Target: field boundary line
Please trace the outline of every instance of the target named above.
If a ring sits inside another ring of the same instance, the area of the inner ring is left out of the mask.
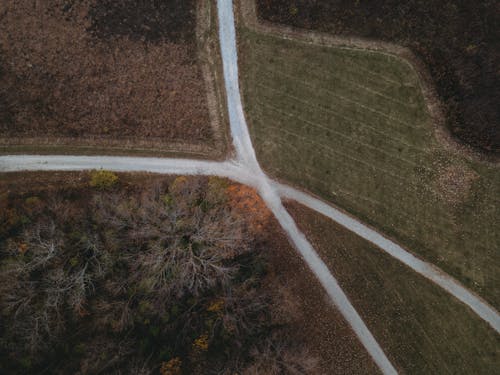
[[[199,44],[198,48],[199,62],[204,80],[207,100],[207,107],[215,145],[216,152],[222,152],[222,158],[229,150],[229,142],[227,142],[228,134],[228,128],[227,123],[223,125],[224,122],[227,122],[225,108],[221,105],[223,102],[223,95],[220,91],[221,79],[218,75],[217,65],[214,61],[217,53],[211,45],[211,35],[212,27],[217,27],[212,22],[212,4],[203,0],[198,0],[196,6],[196,36]],[[217,34],[217,29],[214,33]]]

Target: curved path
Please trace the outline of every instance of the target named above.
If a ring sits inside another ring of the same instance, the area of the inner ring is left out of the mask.
[[[322,201],[295,189],[270,180],[262,170],[256,158],[243,111],[239,88],[235,30],[232,0],[218,0],[219,33],[231,131],[236,152],[235,159],[223,162],[215,162],[199,160],[159,158],[94,156],[47,156],[17,155],[0,157],[0,172],[30,170],[62,170],[70,171],[102,168],[115,171],[143,171],[168,174],[215,175],[226,177],[256,188],[287,234],[289,238],[319,280],[334,303],[351,326],[361,342],[384,374],[393,374],[397,372],[323,261],[319,257],[310,243],[297,227],[294,221],[282,204],[282,197],[293,199],[306,206],[330,218],[375,245],[447,291],[465,304],[500,333],[500,317],[497,311],[465,288],[457,281],[431,264],[424,262],[374,230]]]

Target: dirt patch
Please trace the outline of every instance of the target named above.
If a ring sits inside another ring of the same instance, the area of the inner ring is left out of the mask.
[[[0,119],[0,136],[2,143],[11,144],[10,139],[19,142],[24,138],[42,137],[56,139],[73,139],[75,144],[89,142],[98,137],[102,143],[119,139],[136,139],[157,147],[166,146],[171,142],[212,146],[215,138],[208,109],[206,85],[198,57],[196,39],[196,1],[141,2],[121,1],[70,1],[55,0],[35,3],[23,0],[2,2],[0,9],[2,20],[0,27]]]
[[[187,42],[191,44],[195,43],[195,29],[196,23],[195,10],[196,0],[139,1],[135,0],[97,0],[91,5],[88,16],[91,21],[90,31],[98,37],[109,38],[125,36],[135,40],[144,40],[150,42],[160,42],[164,40],[172,42]],[[67,4],[64,9],[71,10],[73,4]]]
[[[466,201],[469,195],[472,185],[480,176],[471,169],[464,165],[455,165],[447,166],[437,165],[437,175],[435,184],[437,193],[439,197],[448,203],[453,206],[457,206]]]
[[[260,19],[302,28],[322,31],[337,35],[362,37],[394,42],[407,46],[425,62],[437,87],[438,94],[445,105],[447,127],[460,140],[490,154],[500,153],[499,110],[497,104],[500,99],[500,76],[497,68],[499,60],[499,10],[496,2],[463,2],[459,4],[453,1],[429,3],[424,7],[417,1],[400,2],[391,0],[376,3],[364,2],[329,1],[283,0],[257,0],[258,14]]]

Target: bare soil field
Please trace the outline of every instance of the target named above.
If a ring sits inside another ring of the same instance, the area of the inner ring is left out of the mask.
[[[10,173],[0,175],[0,271],[4,280],[0,287],[0,369],[2,373],[77,372],[121,371],[145,374],[152,373],[176,374],[165,370],[179,367],[186,373],[205,374],[217,368],[244,374],[298,373],[319,374],[343,373],[356,374],[376,373],[377,369],[347,324],[329,301],[320,285],[288,242],[278,225],[254,190],[221,178],[161,176],[151,174],[73,173]],[[184,284],[178,272],[166,273],[162,283],[153,283],[161,269],[146,262],[154,254],[156,266],[177,248],[182,248],[176,259],[182,259],[193,251],[203,260],[220,262],[214,275],[212,267],[192,269],[189,274],[198,288],[194,293],[191,283]],[[231,269],[232,278],[207,285],[198,282]],[[202,251],[212,240],[218,243],[218,251],[223,258],[210,258]],[[58,251],[45,253],[46,243],[52,243]],[[163,251],[158,252],[158,241],[162,241]],[[43,267],[39,267],[39,257],[43,256]],[[173,233],[166,224],[175,224]],[[53,288],[62,282],[66,288]],[[77,282],[83,271],[82,285]],[[37,325],[44,318],[45,325]]]
[[[446,125],[458,139],[484,152],[498,156],[500,152],[500,110],[498,106],[500,99],[500,75],[497,68],[500,63],[500,27],[500,5],[495,1],[444,1],[421,2],[412,0],[404,1],[387,0],[374,2],[361,1],[325,0],[316,1],[300,0],[257,0],[258,17],[262,20],[339,35],[356,36],[398,43],[407,46],[425,62],[437,87],[438,93],[446,108]]]
[[[220,108],[216,106],[218,88],[215,83],[217,51],[216,28],[212,5],[194,0],[153,2],[93,0],[70,1],[54,0],[41,2],[9,0],[0,3],[0,144],[16,146],[87,146],[181,152],[200,154],[222,154],[225,150],[217,150],[223,137]]]
[[[468,374],[472,373],[483,374],[494,373],[500,362],[498,347],[500,343],[500,336],[466,307],[438,287],[370,244],[332,221],[294,202],[287,202],[286,207],[337,279],[351,301],[391,361],[401,373],[416,374]]]

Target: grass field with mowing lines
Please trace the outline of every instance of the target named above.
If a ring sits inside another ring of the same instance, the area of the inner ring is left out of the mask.
[[[485,298],[496,307],[500,308],[500,251],[500,234],[494,224],[500,216],[500,169],[467,160],[447,150],[435,139],[433,125],[420,90],[418,76],[409,64],[394,56],[378,52],[316,46],[263,34],[244,28],[239,29],[239,41],[242,88],[246,113],[259,161],[270,175],[304,188],[337,205],[391,236],[416,254],[437,265]]]
[[[494,374],[500,363],[498,348],[500,344],[500,336],[470,310],[441,289],[367,242],[328,219],[296,203],[287,203],[287,208],[339,282],[353,304],[392,362],[402,373],[423,374]]]

